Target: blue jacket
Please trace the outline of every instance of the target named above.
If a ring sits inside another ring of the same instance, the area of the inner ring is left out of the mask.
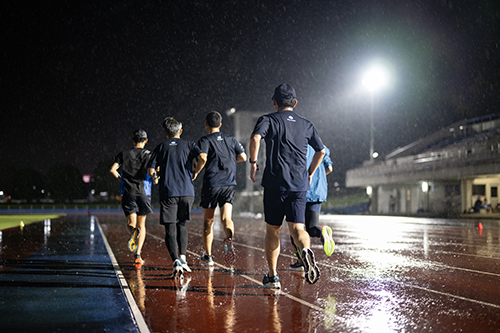
[[[327,197],[328,189],[327,181],[326,176],[326,168],[327,168],[333,165],[333,163],[330,158],[330,151],[325,145],[325,155],[322,162],[317,169],[314,174],[310,186],[310,190],[306,193],[307,202],[325,202]],[[310,166],[315,150],[310,146],[308,146],[307,157],[307,165]]]

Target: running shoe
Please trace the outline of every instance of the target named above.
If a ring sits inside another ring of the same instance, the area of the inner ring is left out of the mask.
[[[172,278],[175,279],[182,279],[183,277],[183,270],[181,262],[178,258],[174,262],[173,267],[173,271]]]
[[[317,282],[320,276],[320,272],[315,261],[314,254],[309,248],[304,248],[302,252],[302,260],[304,265],[305,271],[305,278],[308,283],[313,284]]]
[[[322,232],[323,244],[324,250],[327,256],[331,256],[334,251],[335,245],[335,243],[332,238],[332,231],[330,227],[328,226],[322,226]]]
[[[186,260],[186,256],[185,255],[181,255],[180,258],[181,265],[184,271],[188,272],[192,272],[192,271],[188,265]]]
[[[208,255],[204,253],[201,257],[200,259],[202,264],[209,266],[213,266],[214,264],[213,260],[211,255]]]
[[[128,247],[130,252],[135,252],[137,248],[137,242],[139,235],[140,232],[138,228],[134,228],[131,235],[130,239],[128,243]]]
[[[281,284],[280,284],[278,275],[275,275],[271,277],[269,277],[269,273],[268,273],[264,276],[263,280],[263,284],[264,288],[271,289],[279,289],[281,288]]]
[[[230,238],[225,238],[223,242],[224,250],[224,258],[227,264],[231,265],[234,263],[235,259],[235,252],[234,247]]]
[[[141,268],[144,263],[144,259],[143,261],[140,254],[135,254],[134,257],[134,264],[135,268]]]
[[[294,270],[304,271],[304,267],[303,263],[301,259],[297,259],[296,263],[290,264],[290,268]]]

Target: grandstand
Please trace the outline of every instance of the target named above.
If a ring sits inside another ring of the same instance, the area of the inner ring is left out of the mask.
[[[387,154],[383,160],[373,162],[368,161],[362,166],[346,171],[346,187],[366,187],[371,194],[371,213],[383,214],[388,213],[412,215],[416,213],[447,216],[452,216],[470,212],[477,199],[488,202],[479,213],[495,213],[500,205],[498,198],[498,188],[500,184],[500,113],[460,121]],[[391,196],[395,199],[396,203],[391,206]]]

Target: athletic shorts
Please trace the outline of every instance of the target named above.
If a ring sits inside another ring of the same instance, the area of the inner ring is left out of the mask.
[[[306,210],[309,211],[315,211],[313,212],[321,213],[321,208],[322,202],[307,202],[306,206]]]
[[[266,223],[276,226],[281,226],[285,216],[287,222],[301,223],[305,223],[306,194],[306,191],[301,191],[297,192],[269,190],[264,189],[264,211]]]
[[[209,187],[207,188],[203,187],[202,190],[200,207],[207,209],[214,209],[217,207],[217,203],[221,208],[226,202],[232,204],[234,200],[235,192],[235,186],[224,186],[220,187]]]
[[[164,200],[160,200],[160,224],[165,224],[181,222],[186,222],[190,220],[190,213],[192,205],[194,201],[194,196],[182,196],[180,197],[170,197]]]
[[[151,196],[135,196],[125,193],[122,197],[122,208],[126,216],[128,216],[133,213],[138,213],[136,214],[140,216],[144,216],[149,214],[153,212],[151,206]]]

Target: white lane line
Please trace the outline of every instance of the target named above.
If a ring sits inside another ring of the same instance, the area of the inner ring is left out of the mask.
[[[500,305],[485,302],[443,292],[437,291],[423,287],[417,286],[394,280],[393,283],[404,285],[408,287],[415,288],[433,293],[455,298],[471,302],[493,307],[500,308]],[[496,276],[500,276],[500,274],[498,274],[480,271],[462,268],[444,265],[443,264],[433,263],[433,265],[440,266],[446,268],[466,271],[471,273],[484,274]],[[331,264],[324,263],[318,262],[318,266],[322,266],[334,269],[351,272],[352,269],[338,267]],[[259,248],[252,246],[235,242],[232,242],[236,245],[264,252],[263,248]],[[290,299],[294,299],[304,304],[302,300],[296,298],[296,297],[287,294]],[[281,253],[280,256],[285,256],[291,258],[295,258],[295,256]],[[244,276],[258,284],[260,284],[257,280]],[[199,236],[202,234],[193,233]],[[222,267],[228,268],[221,265],[218,265]],[[222,239],[218,239],[216,240],[222,241]],[[320,309],[320,311],[326,312]],[[308,305],[309,303],[304,305]]]
[[[303,300],[280,290],[275,290],[276,295],[282,295],[292,300],[302,304],[315,310],[323,313],[327,316],[331,318],[335,317],[336,320],[343,322],[346,322],[342,317],[337,316],[332,312],[322,308],[318,306]],[[264,290],[261,282],[245,274],[237,274],[246,279],[259,286]],[[214,261],[215,265],[231,272],[232,268],[219,263]],[[263,251],[264,249],[242,244],[236,243],[232,243],[240,246],[244,246],[251,249]],[[156,239],[161,240],[165,240],[157,235],[147,233],[147,235]],[[186,251],[194,256],[199,256],[199,254],[189,250]],[[201,237],[202,235],[194,232],[190,232],[191,235],[196,235]],[[223,239],[215,238],[214,236],[214,240],[224,241]]]
[[[491,275],[496,277],[500,277],[500,274],[482,271],[475,270],[471,269],[464,268],[451,266],[437,263],[432,263],[432,265],[438,266],[454,270],[459,270],[473,273],[480,274]]]
[[[400,282],[394,281],[398,284],[400,284],[408,287],[413,288],[419,289],[424,291],[441,295],[458,299],[475,303],[500,309],[500,305],[498,305],[481,301],[468,298],[443,292],[438,291],[418,286]]]
[[[123,291],[129,305],[138,329],[140,333],[150,333],[150,331],[130,289],[122,271],[113,253],[105,235],[97,218],[92,216],[97,221],[97,225],[103,238],[104,243],[106,247],[108,254],[110,257],[117,276],[120,282],[121,287]]]

